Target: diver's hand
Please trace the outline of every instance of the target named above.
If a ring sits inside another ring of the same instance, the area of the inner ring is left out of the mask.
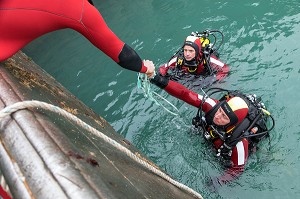
[[[159,74],[156,75],[152,78],[150,79],[150,83],[154,84],[160,88],[163,89],[168,85],[169,81],[170,80],[166,77]]]
[[[144,67],[145,65],[147,68],[147,70],[145,74],[149,77],[147,78],[150,78],[154,76],[155,68],[154,63],[152,61],[148,60],[143,60]]]

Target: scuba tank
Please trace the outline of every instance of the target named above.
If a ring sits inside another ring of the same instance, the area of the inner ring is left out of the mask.
[[[203,53],[208,55],[212,55],[213,54],[217,57],[219,57],[218,49],[219,51],[219,49],[222,45],[224,41],[224,36],[222,32],[218,30],[204,30],[206,31],[198,32],[198,31],[190,33],[192,34],[190,35],[195,36],[199,37],[202,45]],[[218,38],[217,34],[219,34],[221,36],[221,40],[220,42],[216,39]],[[218,46],[216,48],[217,42],[219,42]],[[213,40],[213,42],[210,41]]]
[[[249,141],[249,146],[250,152],[259,142],[259,141],[268,136],[269,136],[269,132],[273,129],[275,125],[275,121],[271,114],[267,111],[265,106],[260,97],[258,97],[254,94],[244,94],[238,91],[233,91],[217,88],[212,88],[207,91],[213,91],[212,94],[220,92],[226,92],[226,94],[221,98],[219,103],[208,112],[214,114],[217,109],[219,108],[221,103],[227,99],[236,96],[241,97],[247,103],[248,107],[248,113],[245,119],[239,124],[232,129],[226,131],[224,128],[216,127],[211,121],[207,121],[207,114],[203,118],[201,109],[207,95],[204,95],[201,106],[199,108],[196,117],[193,118],[192,123],[204,137],[207,140],[213,141],[219,138],[224,142],[217,150],[217,156],[221,156],[225,159],[230,159],[233,147],[240,141],[245,138]],[[268,126],[269,119],[271,119],[272,125],[269,129]],[[212,118],[215,115],[211,115]]]

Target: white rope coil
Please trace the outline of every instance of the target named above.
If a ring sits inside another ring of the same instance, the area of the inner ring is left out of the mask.
[[[9,115],[19,110],[31,108],[39,108],[53,112],[61,115],[71,120],[83,128],[87,130],[101,138],[106,142],[110,144],[117,149],[125,153],[129,157],[141,165],[167,181],[181,189],[182,189],[192,194],[198,198],[202,199],[202,196],[197,192],[183,184],[176,181],[161,171],[145,161],[140,158],[125,147],[96,129],[92,127],[75,116],[68,112],[56,106],[44,102],[38,101],[32,100],[34,101],[28,101],[18,102],[12,105],[6,107],[0,111],[0,120]]]
[[[168,112],[173,115],[176,116],[180,115],[179,114],[179,111],[173,104],[163,97],[151,89],[151,84],[149,79],[146,74],[142,73],[138,73],[138,78],[137,84],[138,88],[142,89],[145,97],[150,99],[150,100],[155,102],[156,105],[161,106]],[[162,103],[155,99],[154,95],[158,97],[159,98],[164,101],[176,111],[177,113],[174,112],[170,110],[162,104]]]

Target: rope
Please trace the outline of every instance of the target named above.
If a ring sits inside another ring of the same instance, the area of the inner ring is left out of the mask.
[[[192,189],[183,184],[176,181],[164,173],[145,161],[140,158],[125,147],[96,129],[92,127],[70,113],[56,106],[44,102],[38,101],[32,100],[34,101],[25,101],[16,103],[6,107],[0,111],[0,120],[9,115],[19,110],[24,109],[35,108],[39,108],[53,112],[59,114],[68,119],[69,119],[86,130],[100,137],[106,142],[110,144],[117,149],[125,153],[129,157],[141,165],[154,173],[158,176],[162,178],[181,189],[185,190],[187,192],[192,194],[198,198],[202,199],[201,195]]]
[[[154,91],[151,90],[151,84],[149,79],[145,74],[139,73],[138,74],[138,79],[137,84],[138,88],[142,89],[145,97],[150,99],[150,100],[155,102],[156,105],[161,106],[168,112],[173,115],[176,116],[180,115],[179,114],[179,111],[173,104],[163,97]],[[171,111],[160,103],[160,102],[153,97],[153,93],[155,95],[166,102],[167,103],[178,113],[175,113]]]

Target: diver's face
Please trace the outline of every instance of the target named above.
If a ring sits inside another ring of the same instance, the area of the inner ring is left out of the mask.
[[[194,57],[195,59],[196,53],[196,52],[194,48],[190,46],[186,45],[185,44],[183,51],[184,49],[184,56],[187,61],[191,61]]]
[[[230,119],[229,118],[221,107],[217,110],[217,111],[214,116],[213,121],[216,125],[222,126],[226,125],[230,123]]]

